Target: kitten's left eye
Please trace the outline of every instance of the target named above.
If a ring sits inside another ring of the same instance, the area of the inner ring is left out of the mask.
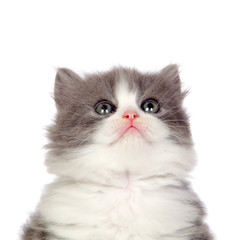
[[[105,101],[100,101],[100,102],[96,104],[95,109],[96,112],[101,115],[107,115],[115,111],[116,109],[116,108],[111,102],[107,101],[103,100]]]
[[[147,113],[155,113],[159,112],[160,108],[158,102],[152,99],[148,99],[144,101],[143,101],[141,105],[141,109]]]

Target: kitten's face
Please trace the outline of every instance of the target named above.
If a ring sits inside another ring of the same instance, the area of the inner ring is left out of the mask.
[[[50,147],[55,149],[72,148],[79,148],[86,144],[96,143],[109,146],[121,143],[133,144],[139,141],[144,141],[149,144],[156,143],[170,138],[179,144],[187,145],[191,143],[191,139],[188,122],[186,115],[182,108],[182,101],[185,94],[181,92],[181,86],[176,65],[170,65],[159,73],[153,74],[142,74],[134,70],[119,68],[106,73],[89,75],[82,79],[77,75],[71,71],[66,69],[60,69],[56,77],[55,94],[55,98],[58,110],[56,119],[56,123],[50,130],[50,138],[51,142]]]
[[[158,73],[147,74],[143,74],[135,70],[122,68],[117,68],[105,73],[88,75],[83,79],[68,69],[60,69],[57,74],[55,88],[55,99],[57,107],[57,114],[55,124],[49,128],[49,134],[50,142],[48,146],[53,154],[58,157],[67,152],[79,152],[82,148],[86,152],[76,156],[71,155],[69,162],[50,157],[47,163],[53,169],[62,169],[51,171],[61,173],[63,168],[70,169],[68,175],[74,175],[73,170],[78,175],[77,169],[89,168],[100,168],[103,172],[103,167],[112,171],[125,167],[121,163],[130,157],[138,159],[138,167],[144,169],[144,162],[151,161],[150,156],[154,155],[152,162],[156,161],[151,168],[156,168],[157,161],[162,157],[158,157],[172,151],[172,147],[176,149],[187,149],[191,144],[191,136],[187,117],[182,107],[182,101],[186,93],[181,91],[181,85],[176,65],[170,65]],[[167,156],[169,162],[175,162],[174,158]],[[115,158],[110,161],[105,159]],[[177,155],[179,150],[175,150]],[[142,166],[140,163],[142,157]],[[160,154],[158,150],[162,151]]]

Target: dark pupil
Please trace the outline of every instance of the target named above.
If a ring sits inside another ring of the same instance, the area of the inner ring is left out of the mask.
[[[107,113],[105,114],[109,113],[109,106],[105,104],[103,106],[102,104],[101,113],[102,114]]]
[[[154,105],[152,103],[148,103],[146,106],[146,107],[145,111],[148,112],[153,112],[154,108]]]

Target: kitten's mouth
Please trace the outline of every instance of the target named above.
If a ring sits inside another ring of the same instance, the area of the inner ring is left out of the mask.
[[[120,139],[127,137],[140,135],[143,136],[142,132],[136,127],[132,125],[128,127],[127,127],[125,131],[124,129],[124,131],[119,138]]]
[[[138,132],[141,134],[141,133],[137,127],[136,129],[136,127],[132,125],[126,129],[123,134],[123,135],[128,132],[130,131],[133,132],[137,131]]]
[[[143,130],[141,126],[138,126],[138,123],[132,123],[128,122],[125,126],[120,127],[116,132],[115,139],[109,144],[112,145],[113,145],[118,142],[123,142],[127,141],[129,144],[131,141],[134,142],[138,139],[145,139],[145,141],[149,142],[145,135]]]
[[[132,125],[128,126],[124,131],[123,129],[122,133],[117,137],[118,138],[109,145],[112,145],[116,143],[120,140],[123,140],[125,137],[125,139],[129,137],[134,137],[138,135],[139,135],[143,136],[140,130],[136,127]]]

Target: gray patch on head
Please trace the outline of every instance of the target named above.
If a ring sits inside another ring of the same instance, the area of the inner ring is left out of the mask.
[[[47,146],[48,148],[57,150],[61,149],[78,147],[89,143],[94,132],[100,123],[105,117],[100,115],[95,112],[95,107],[96,103],[102,100],[109,100],[116,105],[118,104],[114,95],[114,90],[116,82],[116,75],[114,71],[96,74],[86,75],[84,80],[82,79],[70,70],[66,69],[59,69],[56,76],[54,96],[57,108],[57,113],[54,124],[48,128],[50,142]]]

